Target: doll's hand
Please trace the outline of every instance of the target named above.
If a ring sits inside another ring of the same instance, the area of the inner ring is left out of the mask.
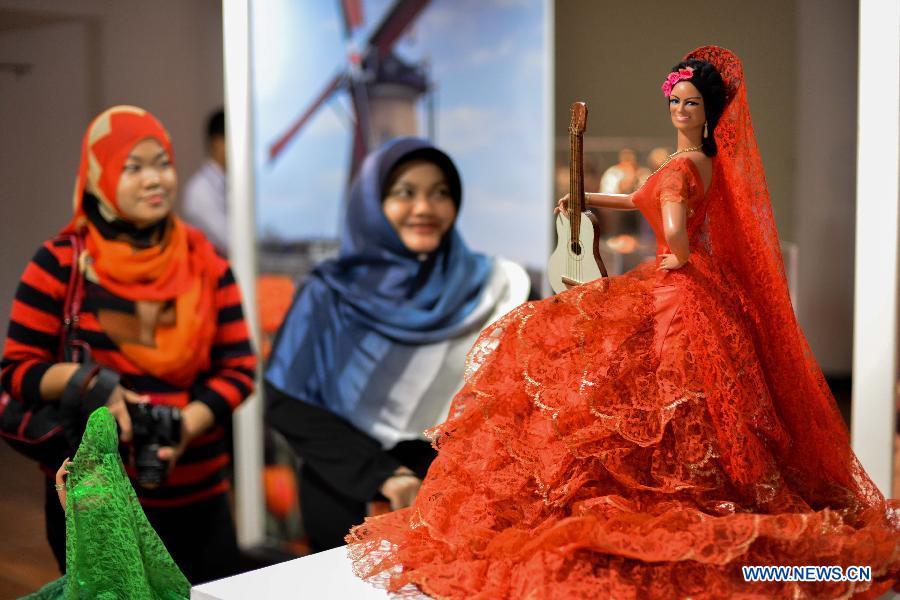
[[[659,270],[675,270],[684,266],[689,260],[680,261],[675,254],[662,254],[660,257]]]
[[[383,482],[379,490],[382,495],[390,501],[391,510],[396,510],[407,507],[412,505],[421,486],[422,482],[412,471],[404,467],[400,467],[395,472]]]
[[[62,464],[56,473],[55,478],[55,488],[63,510],[65,510],[66,506],[67,491],[66,488],[66,479],[69,473],[69,467],[74,463],[67,457]]]
[[[556,206],[554,210],[554,214],[566,213],[568,210],[568,206],[569,194],[566,195],[559,199]]]

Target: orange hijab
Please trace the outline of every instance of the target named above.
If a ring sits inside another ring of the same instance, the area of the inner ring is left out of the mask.
[[[147,111],[133,106],[115,106],[101,113],[89,126],[83,139],[81,157],[74,195],[74,217],[62,233],[79,233],[85,236],[86,255],[78,261],[86,277],[118,296],[135,301],[135,315],[142,326],[153,328],[152,341],[140,343],[111,335],[123,354],[141,369],[178,387],[189,387],[198,374],[208,369],[216,319],[214,300],[216,274],[211,271],[216,256],[213,247],[200,232],[187,226],[173,214],[169,215],[160,240],[149,248],[138,248],[125,236],[105,237],[87,215],[84,204],[85,192],[97,197],[101,214],[126,221],[118,207],[117,188],[128,155],[137,143],[151,137],[160,143],[172,159],[173,153],[169,135],[160,122]],[[160,319],[164,306],[171,313],[174,304],[174,319]]]

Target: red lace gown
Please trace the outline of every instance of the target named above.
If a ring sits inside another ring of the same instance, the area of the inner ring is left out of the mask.
[[[890,587],[898,572],[898,513],[896,504],[859,496],[841,487],[813,494],[806,489],[803,471],[779,458],[790,455],[791,441],[772,400],[747,322],[747,302],[729,281],[705,239],[706,206],[715,200],[715,178],[708,194],[693,161],[680,156],[650,178],[633,200],[656,233],[659,255],[666,252],[660,204],[670,201],[686,203],[691,259],[681,270],[663,271],[652,261],[610,281],[605,292],[598,283],[587,284],[542,301],[524,304],[484,333],[470,355],[466,383],[455,400],[449,420],[433,431],[438,453],[413,507],[366,521],[347,537],[358,574],[393,591],[444,598],[805,598],[876,597]],[[873,582],[744,582],[742,565],[870,565]]]

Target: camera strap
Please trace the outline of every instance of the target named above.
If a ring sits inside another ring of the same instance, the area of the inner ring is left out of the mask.
[[[104,368],[100,368],[96,377],[94,385],[85,393],[82,399],[82,410],[88,415],[98,408],[104,406],[120,381],[120,375],[114,371]]]
[[[85,241],[83,236],[77,233],[68,236],[72,249],[72,261],[69,280],[64,303],[63,320],[63,328],[58,355],[60,361],[83,362],[89,362],[90,356],[90,350],[86,343],[76,340],[79,324],[79,317],[85,293],[84,261],[85,255]]]
[[[121,379],[119,374],[113,371],[92,363],[87,363],[80,366],[68,381],[59,402],[59,414],[64,433],[72,446],[77,447],[89,415],[98,408],[105,405]],[[93,379],[93,386],[88,387]]]

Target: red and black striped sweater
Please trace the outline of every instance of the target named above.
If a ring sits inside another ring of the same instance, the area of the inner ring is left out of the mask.
[[[115,295],[93,282],[85,281],[85,294],[80,315],[78,338],[90,346],[94,361],[119,373],[134,391],[150,396],[151,402],[182,407],[193,399],[208,405],[215,416],[215,425],[209,431],[192,441],[179,460],[165,484],[156,489],[135,488],[142,504],[153,507],[179,506],[196,502],[227,491],[229,486],[225,469],[229,461],[225,436],[232,411],[253,391],[256,362],[242,310],[240,291],[226,260],[217,256],[212,267],[218,278],[215,300],[217,313],[217,328],[211,351],[211,365],[208,372],[201,373],[188,389],[178,388],[145,372],[123,355],[101,326],[97,316],[98,310],[111,310],[134,315],[134,303]],[[55,361],[61,333],[65,295],[73,260],[73,251],[69,239],[57,238],[44,243],[27,267],[17,289],[11,311],[9,327],[0,368],[2,386],[13,398],[27,403],[42,401],[39,389],[41,378]]]

